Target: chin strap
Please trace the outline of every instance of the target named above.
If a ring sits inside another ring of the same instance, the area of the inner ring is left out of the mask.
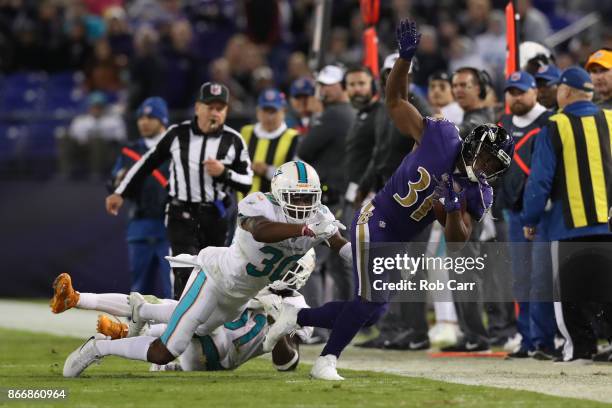
[[[478,178],[473,170],[473,168],[472,166],[468,166],[466,165],[465,167],[468,178],[473,182],[479,182]]]

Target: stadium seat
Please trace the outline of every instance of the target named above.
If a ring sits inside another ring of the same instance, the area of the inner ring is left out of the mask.
[[[19,88],[12,86],[7,86],[0,97],[0,111],[7,114],[15,114],[34,111],[37,111],[43,96],[43,91],[39,88]]]
[[[4,81],[7,86],[11,86],[12,85],[20,88],[29,87],[43,87],[48,79],[48,74],[44,72],[25,72],[23,73],[17,73],[6,76]]]
[[[27,137],[28,141],[27,148],[27,156],[30,158],[52,158],[56,156],[57,152],[57,139],[66,131],[69,125],[69,120],[42,120],[31,124],[27,125]]]
[[[47,91],[44,95],[44,101],[41,107],[41,111],[50,116],[59,119],[69,118],[84,111],[86,107],[85,91],[78,87],[54,87],[52,88],[48,88]]]
[[[10,116],[17,116],[26,117],[30,112],[38,110],[44,95],[44,89],[47,79],[47,75],[43,73],[19,73],[5,77],[0,95],[0,111],[3,115]]]
[[[85,108],[85,92],[81,87],[84,78],[82,73],[77,71],[67,71],[65,72],[57,73],[50,76],[46,84],[45,90],[41,106],[41,110],[44,114],[54,118],[60,119],[72,117],[76,114],[82,112]]]
[[[47,89],[64,88],[73,88],[81,85],[84,79],[83,73],[79,71],[67,71],[50,75],[47,83]]]

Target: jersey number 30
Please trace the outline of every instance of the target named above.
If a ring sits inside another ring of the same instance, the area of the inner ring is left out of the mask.
[[[282,251],[271,246],[265,246],[259,249],[265,254],[270,255],[270,257],[262,260],[261,270],[256,266],[250,263],[246,266],[247,274],[256,277],[269,276],[269,280],[273,282],[282,278],[288,269],[288,267],[294,263],[304,255],[298,254],[286,257],[282,256],[284,255]]]

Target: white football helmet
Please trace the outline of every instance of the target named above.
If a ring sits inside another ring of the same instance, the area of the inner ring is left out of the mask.
[[[289,222],[296,223],[304,223],[311,219],[321,204],[321,187],[319,178],[317,173],[312,166],[300,161],[291,161],[284,164],[277,168],[271,181],[271,190],[272,194],[282,209]]]
[[[271,289],[279,291],[289,289],[293,289],[298,290],[303,287],[306,282],[315,268],[316,264],[316,256],[314,248],[311,248],[308,252],[297,261],[295,267],[284,275],[283,278],[274,282],[269,285]]]

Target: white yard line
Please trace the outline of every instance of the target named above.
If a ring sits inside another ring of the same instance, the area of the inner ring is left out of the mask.
[[[424,352],[407,352],[372,350],[349,347],[343,354],[339,362],[339,368],[384,372],[413,377],[420,377],[460,384],[489,386],[533,391],[556,396],[586,399],[612,403],[612,364],[598,364],[583,366],[566,363],[543,362],[530,359],[506,361],[494,358],[431,358]],[[0,299],[0,327],[47,333],[81,338],[85,338],[95,333],[97,311],[70,310],[60,315],[53,315],[45,304]],[[301,346],[302,362],[312,363],[323,346]],[[347,374],[349,382],[352,374]]]

